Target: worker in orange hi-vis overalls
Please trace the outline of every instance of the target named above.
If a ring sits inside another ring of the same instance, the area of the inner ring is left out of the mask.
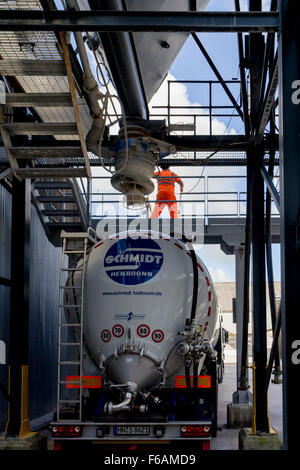
[[[168,207],[171,218],[178,218],[178,210],[175,193],[175,183],[178,183],[180,186],[180,192],[183,193],[183,183],[181,179],[174,172],[170,171],[169,166],[161,162],[160,166],[162,170],[154,174],[154,178],[156,178],[158,182],[158,189],[157,198],[153,212],[150,218],[158,218],[166,206]],[[175,201],[173,202],[166,202],[168,201]]]

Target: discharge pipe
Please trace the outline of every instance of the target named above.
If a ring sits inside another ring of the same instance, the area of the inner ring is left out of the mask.
[[[128,389],[125,393],[125,395],[124,400],[117,404],[115,404],[111,402],[106,402],[104,406],[104,411],[108,414],[110,415],[116,412],[120,411],[129,410],[129,407],[132,402],[136,396],[137,390],[137,384],[133,382],[128,382],[126,385]]]

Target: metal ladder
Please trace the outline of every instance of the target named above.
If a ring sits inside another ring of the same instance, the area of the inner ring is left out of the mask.
[[[87,232],[61,232],[62,244],[62,253],[59,285],[58,344],[58,370],[57,393],[57,421],[81,422],[82,418],[83,361],[82,362],[83,350],[83,328],[84,306],[84,288],[87,258],[87,251],[89,246],[97,241],[97,237],[93,229],[89,228]],[[68,280],[70,273],[82,272],[80,285],[72,286],[66,286],[66,274]],[[65,267],[66,255],[75,255],[83,258],[81,263],[78,268],[78,264],[74,264],[74,267]],[[70,304],[65,304],[65,297],[66,289],[76,289],[76,295],[81,299]],[[65,308],[72,309],[77,309],[78,321],[74,321],[68,322],[64,317],[64,312]],[[77,360],[66,360],[67,353],[72,347],[79,356]],[[69,333],[71,327],[76,330],[76,335],[74,332],[75,341],[64,340],[64,333]],[[61,417],[63,409],[66,413],[66,405],[70,405],[69,410],[73,410],[73,414],[72,419]],[[66,367],[71,370],[71,376],[75,376],[74,380],[67,380],[66,371]],[[72,395],[74,395],[74,388],[79,391],[75,400]],[[68,399],[68,393],[71,389],[70,397]]]

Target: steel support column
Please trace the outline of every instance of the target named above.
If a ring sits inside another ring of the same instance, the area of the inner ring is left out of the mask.
[[[260,163],[263,157],[263,152],[259,149],[254,149],[248,153],[248,157],[251,161],[252,201],[252,301],[253,323],[253,404],[253,429],[255,433],[260,432],[269,432],[269,426],[267,398],[264,392],[265,388],[267,357],[266,329],[266,277],[264,226],[264,181],[260,172]]]
[[[261,146],[253,145],[247,153],[251,191],[251,218],[252,240],[252,297],[253,331],[253,417],[252,428],[254,433],[270,431],[269,424],[267,398],[264,392],[266,379],[267,353],[266,328],[266,276],[264,224],[264,181],[260,169],[264,156],[264,151]],[[263,64],[265,53],[265,43],[262,34],[250,34],[250,117],[253,130],[259,117],[260,93]],[[249,0],[249,10],[259,12],[262,8],[262,0]]]
[[[11,271],[10,322],[9,359],[9,390],[10,398],[9,413],[5,436],[16,437],[22,437],[29,433],[28,410],[28,388],[29,314],[29,284],[30,228],[31,193],[31,182],[29,178],[21,182],[13,176],[12,187],[12,217],[11,240]]]
[[[281,307],[282,311],[283,367],[283,417],[284,447],[289,450],[299,450],[299,439],[297,431],[300,419],[299,393],[300,373],[300,326],[299,303],[300,269],[300,128],[300,101],[299,97],[300,79],[300,39],[299,35],[300,5],[298,0],[281,0],[281,33],[279,39],[279,69],[280,137],[280,181],[281,245],[282,297]]]
[[[244,404],[249,404],[251,401],[248,384],[248,359],[247,354],[243,364],[243,333],[244,329],[248,330],[248,318],[244,318],[244,291],[245,287],[244,283],[245,261],[245,245],[240,245],[239,247],[235,247],[235,270],[236,292],[236,324],[237,358],[237,390],[233,395],[233,403]],[[246,340],[248,346],[248,337]],[[247,324],[245,325],[245,320]]]

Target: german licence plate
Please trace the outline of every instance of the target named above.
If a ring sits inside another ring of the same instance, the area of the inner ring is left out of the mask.
[[[131,425],[127,426],[128,425],[124,426],[115,426],[114,429],[114,435],[149,435],[150,433],[150,426]]]

